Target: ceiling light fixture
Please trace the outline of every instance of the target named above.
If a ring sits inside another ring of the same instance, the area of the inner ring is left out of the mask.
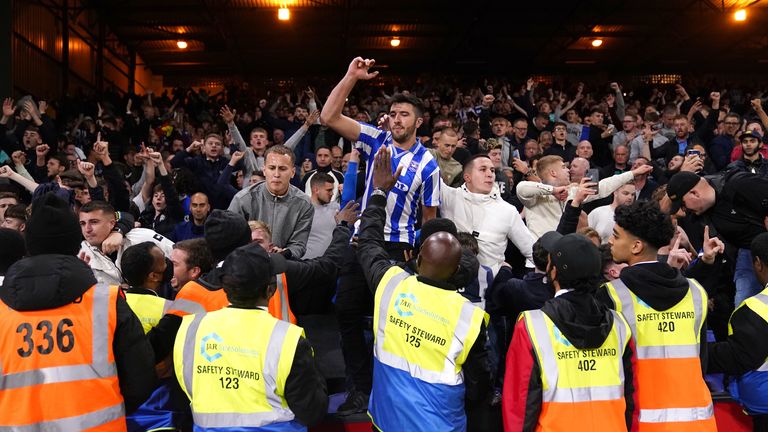
[[[591,45],[596,48],[601,46],[603,44],[603,40],[598,38],[599,39],[596,39],[592,40]]]
[[[747,11],[744,9],[739,9],[734,13],[734,17],[735,21],[746,21],[747,15]]]
[[[400,37],[393,37],[390,41],[390,45],[393,47],[399,47],[401,43],[401,40],[398,38]]]
[[[178,40],[177,43],[177,47],[180,49],[185,49],[188,47],[188,43],[184,40]]]
[[[290,10],[286,7],[280,7],[278,11],[278,19],[282,21],[286,21],[290,20]]]

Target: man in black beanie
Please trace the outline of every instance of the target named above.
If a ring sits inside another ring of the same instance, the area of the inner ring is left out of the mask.
[[[0,383],[0,428],[12,428],[43,422],[53,428],[80,430],[96,427],[125,429],[125,414],[133,411],[148,397],[154,386],[155,374],[152,362],[152,349],[144,337],[141,324],[129,308],[118,288],[97,283],[89,267],[77,257],[81,239],[78,220],[66,202],[49,192],[35,201],[27,225],[27,247],[30,256],[11,265],[0,291],[0,306],[4,311],[0,326],[0,334],[18,336],[0,339],[0,361],[3,365],[4,378]],[[45,400],[64,399],[75,400],[57,407],[37,407],[39,398],[24,397],[37,393]],[[26,411],[30,417],[8,414],[17,411],[19,406],[36,407]],[[53,382],[42,372],[43,368],[58,370]],[[35,387],[34,392],[21,389]]]
[[[147,337],[150,341],[155,351],[155,361],[159,363],[165,359],[172,351],[175,337],[181,323],[181,318],[185,315],[217,310],[227,306],[228,302],[226,296],[218,282],[221,270],[220,266],[215,266],[211,271],[197,279],[188,282],[180,288],[173,303],[167,312],[154,328],[147,333]],[[212,254],[215,263],[220,264],[229,253],[241,246],[248,244],[251,239],[250,229],[247,222],[241,216],[228,211],[216,209],[207,218],[204,227],[204,237]]]
[[[23,237],[18,231],[7,228],[0,228],[0,245],[3,245],[0,249],[0,285],[2,285],[5,275],[9,268],[16,262],[23,258],[26,254],[26,248]]]

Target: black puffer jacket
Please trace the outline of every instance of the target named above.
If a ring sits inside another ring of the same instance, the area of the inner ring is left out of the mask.
[[[8,271],[0,291],[0,299],[11,308],[18,311],[38,311],[59,308],[75,301],[96,284],[96,280],[88,266],[75,256],[59,255],[40,255],[21,260],[12,266]],[[132,412],[147,399],[155,387],[155,375],[152,349],[145,337],[140,323],[121,294],[117,299],[116,308],[117,323],[113,341],[113,351],[118,373],[120,389],[125,401],[126,413]]]

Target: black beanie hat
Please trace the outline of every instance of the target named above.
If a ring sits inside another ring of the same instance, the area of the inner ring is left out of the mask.
[[[207,217],[204,227],[204,237],[213,255],[214,260],[221,261],[232,251],[251,242],[251,232],[248,223],[243,216],[229,211],[216,209]]]
[[[0,250],[0,272],[5,272],[13,264],[22,258],[26,255],[26,248],[23,236],[18,231],[7,228],[0,228]]]
[[[27,221],[25,234],[27,249],[30,256],[47,254],[77,255],[81,247],[82,235],[78,219],[69,204],[58,197],[52,191],[33,201],[31,215]]]

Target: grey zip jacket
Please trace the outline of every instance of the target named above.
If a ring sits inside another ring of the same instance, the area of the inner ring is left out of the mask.
[[[293,257],[298,259],[304,255],[314,213],[309,196],[291,184],[287,193],[282,196],[273,195],[268,189],[266,181],[262,181],[246,188],[237,193],[232,200],[228,210],[243,216],[249,221],[258,220],[265,222],[272,230],[272,241],[276,246],[287,249],[291,253],[287,258]]]

